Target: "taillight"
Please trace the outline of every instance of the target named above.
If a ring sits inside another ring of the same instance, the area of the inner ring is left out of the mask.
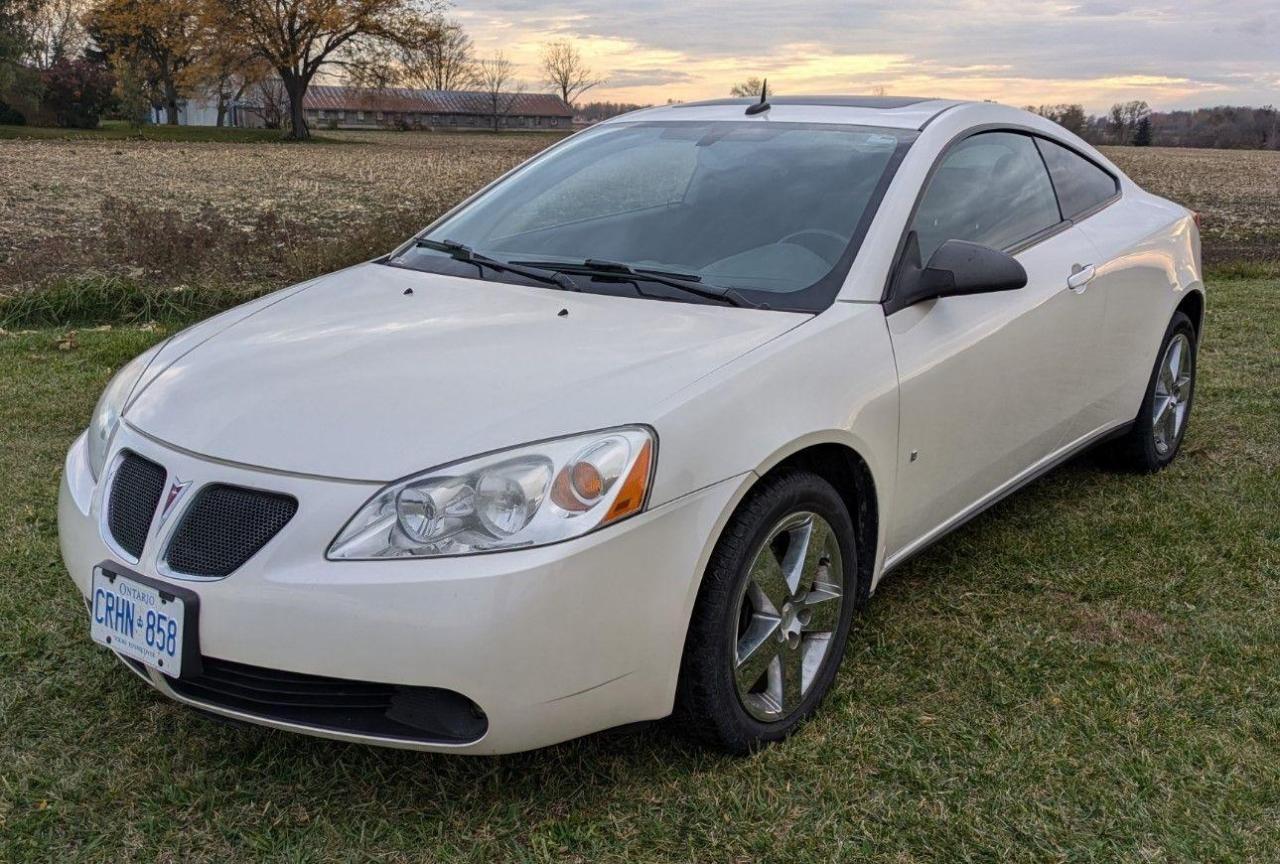
[[[1192,218],[1198,230],[1202,228],[1202,214],[1198,211],[1191,211]]]

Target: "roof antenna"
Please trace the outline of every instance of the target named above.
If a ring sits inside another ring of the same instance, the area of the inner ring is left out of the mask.
[[[761,93],[759,102],[751,105],[744,111],[748,115],[755,115],[770,110],[771,106],[767,101],[767,77],[762,84]]]

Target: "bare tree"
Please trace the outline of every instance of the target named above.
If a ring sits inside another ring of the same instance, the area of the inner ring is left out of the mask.
[[[280,129],[284,127],[289,112],[289,96],[281,80],[277,77],[272,76],[263,79],[250,88],[249,99],[256,107],[262,119],[264,127],[270,129]]]
[[[548,83],[557,89],[562,99],[567,105],[572,106],[575,100],[589,89],[604,83],[603,79],[594,78],[577,47],[567,40],[557,40],[544,45],[541,59],[543,72]]]
[[[767,85],[760,77],[752,76],[741,82],[734,84],[730,89],[730,95],[736,97],[752,97],[759,98]],[[766,95],[774,93],[771,88]]]
[[[1109,113],[1109,123],[1116,144],[1130,144],[1140,121],[1151,114],[1149,106],[1145,101],[1136,100],[1124,103],[1117,103],[1113,105]]]
[[[413,38],[408,40],[402,50],[400,63],[402,80],[410,86],[439,91],[460,90],[475,86],[477,82],[477,71],[472,42],[458,22],[437,15],[429,28],[425,28]]]
[[[84,0],[43,0],[34,5],[30,24],[29,59],[36,68],[47,69],[62,59],[70,59],[78,55],[87,43],[87,35],[81,20],[87,10]]]
[[[509,114],[518,96],[523,90],[523,86],[514,82],[514,66],[500,50],[491,57],[478,61],[477,66],[478,81],[486,96],[486,102],[490,112],[494,133],[499,131],[502,119]]]

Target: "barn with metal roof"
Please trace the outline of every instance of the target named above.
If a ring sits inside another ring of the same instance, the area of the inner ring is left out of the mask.
[[[307,90],[303,106],[311,128],[371,129],[376,128],[493,128],[495,115],[500,129],[570,129],[572,121],[572,109],[556,95],[532,93],[503,93],[496,95],[480,91],[443,91],[396,88],[373,89],[344,86],[313,85]]]

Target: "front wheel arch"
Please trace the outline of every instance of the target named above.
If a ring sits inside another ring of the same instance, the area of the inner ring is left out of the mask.
[[[1186,296],[1181,299],[1175,311],[1183,313],[1191,320],[1198,343],[1202,337],[1205,308],[1205,297],[1202,290],[1195,289],[1187,292]]]
[[[802,468],[772,469],[749,488],[715,541],[716,548],[701,577],[683,648],[674,707],[682,726],[694,737],[737,754],[745,754],[769,742],[787,737],[815,711],[838,673],[859,597],[859,554],[853,520],[838,491],[824,478]],[[791,659],[771,659],[769,667],[749,670],[762,676],[750,690],[775,696],[780,715],[777,721],[754,716],[742,693],[743,681],[734,670],[734,645],[742,646],[742,590],[755,579],[758,585],[774,584],[787,590],[763,592],[774,603],[762,602],[761,621],[772,621],[775,630],[759,636],[758,647],[773,644],[775,637],[790,632],[780,650]],[[833,529],[846,558],[841,591],[831,594],[822,575],[827,558],[811,559],[808,530],[797,558],[791,559],[790,544],[781,549],[760,542],[793,516],[809,521],[821,518],[825,531]],[[845,598],[835,620],[816,625],[820,632],[825,624],[831,627],[819,667],[810,670],[802,635],[810,623],[803,610],[814,592]],[[754,560],[771,553],[790,574],[783,586],[767,565],[758,572]],[[814,678],[790,694],[784,683],[812,674]],[[804,654],[803,672],[792,664],[800,651]],[[755,574],[764,573],[763,583]]]
[[[761,479],[787,470],[804,470],[814,473],[832,485],[841,497],[854,525],[858,567],[858,590],[855,606],[862,607],[869,597],[874,578],[879,535],[880,517],[875,481],[868,464],[858,451],[842,443],[827,442],[809,445],[788,455],[761,474]]]

